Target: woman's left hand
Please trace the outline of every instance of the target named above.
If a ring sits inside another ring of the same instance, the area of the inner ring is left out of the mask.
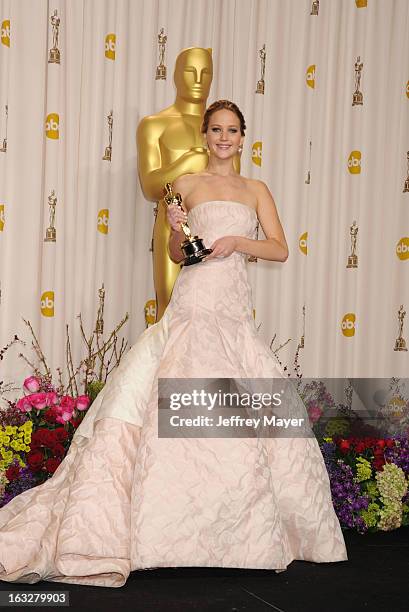
[[[218,239],[211,245],[212,253],[206,256],[205,260],[217,257],[228,257],[236,250],[237,244],[237,238],[234,236],[225,236]]]

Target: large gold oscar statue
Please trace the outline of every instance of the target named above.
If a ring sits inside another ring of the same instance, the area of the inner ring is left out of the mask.
[[[169,301],[173,286],[181,267],[170,259],[167,248],[170,230],[166,215],[166,205],[163,199],[165,183],[172,182],[180,175],[202,171],[208,166],[208,155],[200,129],[212,80],[213,69],[211,49],[197,48],[183,49],[176,59],[174,78],[177,93],[175,103],[154,115],[144,117],[139,124],[137,132],[138,168],[141,184],[145,197],[149,200],[158,202],[157,213],[153,233],[153,263],[156,298],[156,322],[160,319]]]

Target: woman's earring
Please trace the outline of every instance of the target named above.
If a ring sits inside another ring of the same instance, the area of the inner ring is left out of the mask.
[[[243,147],[242,145],[239,145],[238,150],[239,153],[242,153]]]

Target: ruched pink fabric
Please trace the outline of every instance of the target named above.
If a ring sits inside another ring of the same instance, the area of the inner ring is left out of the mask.
[[[285,376],[267,345],[259,338],[252,314],[251,294],[244,255],[236,252],[228,258],[214,259],[180,270],[170,302],[161,321],[145,331],[112,374],[76,432],[69,450],[53,477],[40,486],[21,494],[0,511],[0,580],[33,583],[42,580],[112,587],[123,587],[131,571],[159,567],[204,566],[283,570],[295,559],[318,562],[334,562],[348,560],[342,532],[332,504],[328,475],[316,438],[196,438],[184,439],[158,438],[157,378],[235,377],[281,379]],[[213,201],[200,203],[188,214],[192,232],[203,237],[207,246],[222,235],[254,236],[257,218],[254,210],[241,202]]]

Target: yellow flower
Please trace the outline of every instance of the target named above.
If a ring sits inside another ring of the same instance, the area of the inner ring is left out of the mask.
[[[6,436],[4,436],[3,440],[3,444],[5,445],[9,445],[10,443],[10,438],[7,434]]]
[[[349,425],[348,421],[344,418],[340,417],[336,417],[327,423],[325,430],[326,436],[332,436],[337,434],[342,435],[347,433],[349,429]]]
[[[377,513],[372,511],[372,512],[368,510],[362,510],[361,513],[360,513],[367,527],[375,527],[377,523]]]
[[[14,433],[13,428],[12,426],[8,425],[7,425],[5,429],[6,436],[7,435],[12,435]]]
[[[360,482],[371,479],[372,474],[372,468],[370,463],[366,459],[362,457],[357,457],[357,474],[356,479],[355,477],[356,482]]]

